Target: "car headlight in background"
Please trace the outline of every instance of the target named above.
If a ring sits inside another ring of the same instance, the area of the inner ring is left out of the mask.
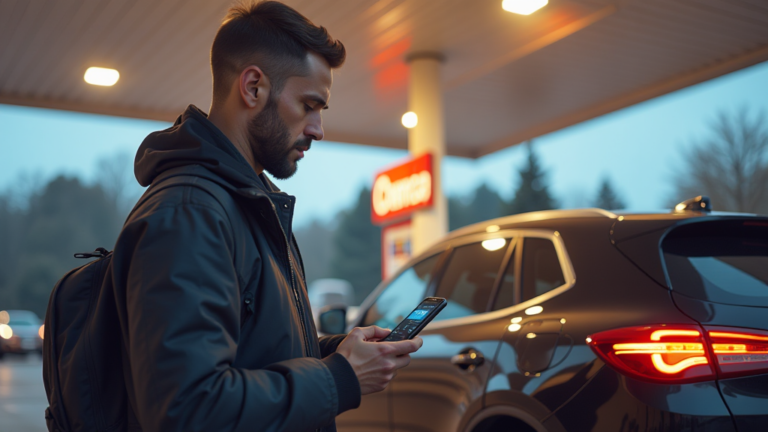
[[[0,336],[4,339],[9,339],[13,336],[13,332],[10,326],[6,324],[0,324]]]

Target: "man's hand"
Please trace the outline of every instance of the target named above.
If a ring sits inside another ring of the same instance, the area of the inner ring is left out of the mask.
[[[419,336],[414,339],[394,342],[375,342],[389,335],[390,331],[376,326],[360,328],[354,328],[338,346],[337,352],[343,355],[349,362],[356,374],[360,384],[362,394],[364,395],[384,390],[390,381],[394,378],[396,370],[406,366],[411,362],[409,354],[416,351],[422,346],[423,342]]]

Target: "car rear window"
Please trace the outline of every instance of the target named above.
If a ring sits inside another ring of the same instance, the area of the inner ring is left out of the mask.
[[[662,249],[668,277],[673,290],[682,294],[699,299],[720,303],[739,305],[768,307],[768,221],[745,221],[726,221],[704,222],[688,224],[674,230],[662,241]]]

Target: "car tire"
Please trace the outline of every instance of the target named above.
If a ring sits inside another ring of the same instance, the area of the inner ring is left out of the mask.
[[[482,411],[472,419],[464,430],[467,432],[487,432],[499,430],[511,430],[525,432],[549,432],[542,424],[536,420],[534,416],[516,407],[499,405],[489,407]]]

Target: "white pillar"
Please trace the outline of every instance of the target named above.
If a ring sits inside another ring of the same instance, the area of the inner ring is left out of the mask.
[[[410,76],[408,100],[409,110],[417,114],[418,122],[416,126],[408,130],[408,148],[412,156],[417,157],[431,152],[433,164],[434,205],[432,209],[417,211],[412,217],[412,254],[415,256],[428,248],[448,232],[448,221],[447,202],[442,189],[441,172],[441,165],[445,150],[444,118],[443,111],[440,72],[442,56],[436,53],[421,53],[409,56],[407,60],[410,65]]]

